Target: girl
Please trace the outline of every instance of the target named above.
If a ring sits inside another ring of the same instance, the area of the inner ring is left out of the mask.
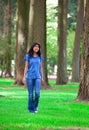
[[[38,112],[38,105],[39,101],[40,93],[41,79],[43,83],[42,67],[42,63],[43,57],[41,56],[40,45],[40,44],[36,42],[36,43],[33,44],[28,52],[25,56],[24,58],[25,62],[24,76],[23,79],[24,84],[26,84],[28,89],[28,108],[29,112],[34,113]]]

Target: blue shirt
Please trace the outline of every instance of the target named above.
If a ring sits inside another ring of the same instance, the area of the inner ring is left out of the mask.
[[[26,74],[26,78],[32,79],[41,78],[41,76],[40,65],[43,59],[43,57],[42,56],[38,57],[40,56],[34,57],[32,57],[28,54],[26,54],[24,58],[25,61],[28,61],[28,70]]]

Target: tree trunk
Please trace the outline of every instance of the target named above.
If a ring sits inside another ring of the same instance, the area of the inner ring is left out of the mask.
[[[40,1],[35,1],[35,6],[36,4],[35,11],[35,16],[34,14],[35,18],[36,23],[35,21],[34,23],[34,41],[38,41],[41,45],[41,49],[43,57],[44,57],[43,68],[44,83],[44,86],[42,87],[45,87],[45,90],[48,85],[47,70],[47,62],[46,47],[46,0],[38,0]]]
[[[17,27],[18,25],[17,35],[18,33],[17,37],[16,50],[17,48],[16,53],[16,61],[15,59],[16,65],[15,63],[16,67],[16,77],[15,84],[21,85],[23,84],[22,82],[24,71],[24,60],[23,60],[25,53],[26,55],[27,49],[27,42],[28,32],[28,28],[29,12],[29,5],[30,3],[29,2],[31,1],[27,0],[18,0],[18,23]]]
[[[6,64],[5,77],[12,77],[11,72],[11,0],[8,0],[7,14],[7,49],[5,59]]]
[[[83,36],[83,51],[82,60],[82,64],[81,69],[82,67],[81,72],[80,84],[79,88],[78,95],[77,99],[80,100],[84,100],[89,101],[89,0],[86,0],[85,16],[84,21]]]
[[[29,19],[28,32],[28,37],[27,50],[28,51],[31,46],[33,42],[34,30],[34,24],[35,20],[34,22],[34,16],[35,4],[35,0],[30,0],[30,8],[29,15]]]
[[[29,28],[29,38],[28,43],[29,41],[28,48],[29,51],[29,48],[33,42],[39,42],[41,45],[41,51],[44,58],[43,67],[43,72],[45,84],[44,82],[45,85],[44,85],[46,89],[47,84],[48,86],[47,70],[47,63],[46,48],[46,0],[42,0],[36,1],[38,0],[32,0],[31,5],[30,15]]]
[[[75,82],[79,82],[79,61],[80,53],[79,55],[80,51],[80,43],[81,35],[83,24],[84,9],[84,0],[79,0],[78,7],[78,8],[77,23],[75,37],[74,45],[73,58],[72,74],[72,81]]]
[[[57,73],[57,77],[56,84],[66,84],[67,82],[67,76],[66,61],[66,42],[67,28],[67,7],[68,1],[66,0],[58,0],[58,61],[57,65],[58,63],[57,67],[58,65]]]
[[[4,23],[5,11],[5,6],[4,1],[0,0],[0,39],[3,35],[4,31]]]

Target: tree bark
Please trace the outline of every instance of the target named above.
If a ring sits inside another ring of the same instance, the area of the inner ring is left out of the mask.
[[[43,67],[44,82],[44,86],[41,87],[44,87],[45,85],[45,89],[48,84],[47,71],[47,63],[46,48],[46,0],[42,0],[36,1],[38,0],[32,0],[31,5],[30,15],[29,28],[29,38],[28,43],[29,41],[28,48],[29,51],[29,48],[33,42],[39,42],[41,45],[41,51],[44,58]]]
[[[58,63],[57,68],[58,66],[57,73],[57,77],[56,84],[66,84],[67,82],[67,75],[66,60],[66,43],[67,29],[67,7],[68,1],[66,0],[58,0],[58,61],[57,65]]]
[[[7,49],[5,57],[6,67],[5,73],[5,77],[12,77],[11,72],[11,0],[8,0],[7,14]]]
[[[28,29],[29,13],[29,5],[30,3],[29,2],[31,1],[27,0],[18,0],[18,22],[17,26],[18,26],[17,30],[18,28],[17,33],[17,37],[16,50],[17,48],[16,53],[16,61],[15,59],[16,65],[15,63],[16,67],[16,77],[15,84],[19,85],[23,85],[22,78],[23,80],[24,68],[24,60],[23,60],[25,53],[26,55],[27,49],[27,43],[28,33]]]
[[[75,37],[74,45],[73,58],[72,73],[72,82],[79,82],[79,65],[80,51],[80,44],[81,34],[83,26],[83,22],[84,10],[84,0],[79,0],[78,7],[78,8],[77,23]]]
[[[35,23],[34,19],[34,15],[35,11],[34,13],[35,7],[35,0],[30,0],[30,5],[29,18],[28,31],[28,40],[27,47],[27,51],[29,51],[29,49],[31,46],[33,42],[34,32],[34,21]]]
[[[83,36],[83,51],[82,60],[81,75],[79,89],[77,99],[80,100],[85,101],[83,100],[88,101],[89,101],[89,0],[86,0],[85,16],[84,21]]]
[[[5,6],[4,1],[1,0],[0,3],[0,39],[3,35],[4,31],[4,23],[5,11]]]

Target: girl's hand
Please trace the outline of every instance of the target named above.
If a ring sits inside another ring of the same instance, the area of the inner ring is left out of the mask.
[[[26,78],[24,76],[22,81],[25,86],[26,84]]]
[[[42,77],[41,82],[41,84],[44,85],[44,79]]]

